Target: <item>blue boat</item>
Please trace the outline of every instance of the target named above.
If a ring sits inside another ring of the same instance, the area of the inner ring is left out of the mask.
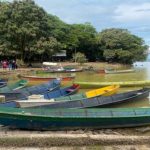
[[[4,95],[5,97],[5,101],[15,100],[20,99],[28,99],[28,96],[35,94],[44,94],[48,92],[50,92],[54,90],[59,89],[60,87],[61,80],[52,80],[44,84],[41,84],[37,86],[28,87],[21,89],[20,89],[13,91],[12,90],[9,92],[0,92],[0,95]]]
[[[77,93],[78,89],[79,91],[80,86],[78,85],[73,84],[72,86],[67,87],[59,89],[52,91],[48,91],[46,92],[45,90],[45,93],[39,93],[44,96],[44,99],[49,99],[56,98],[58,97],[71,95]],[[2,95],[5,95],[5,101],[7,102],[1,103],[0,102],[0,106],[7,107],[18,107],[17,104],[17,102],[13,100],[27,100],[29,95],[26,95],[29,93],[23,93],[16,91],[14,92],[5,93]],[[35,94],[35,91],[31,91],[31,92]]]
[[[17,101],[17,106],[20,107],[27,107],[25,108],[29,107],[36,108],[61,109],[80,109],[87,108],[104,107],[110,107],[114,105],[116,105],[122,103],[131,102],[141,100],[148,97],[149,96],[150,88],[143,88],[143,89],[127,92],[113,95],[109,96],[103,96],[101,95],[90,98],[79,99],[73,100],[70,99],[70,100],[65,99],[60,101],[53,101],[37,100],[38,101],[33,100],[21,101]]]

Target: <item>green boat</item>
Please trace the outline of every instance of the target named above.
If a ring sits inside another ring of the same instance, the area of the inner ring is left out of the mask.
[[[117,128],[132,127],[150,125],[150,108],[123,108],[101,109],[31,109],[5,108],[1,107],[0,110],[0,124],[6,126],[19,129],[32,130],[61,130],[80,129],[91,129],[112,128]]]
[[[28,81],[26,80],[20,80],[18,81],[13,84],[8,85],[2,88],[0,88],[0,92],[2,93],[3,92],[9,92],[13,90],[14,91],[25,87],[28,83]]]
[[[137,87],[143,86],[141,87],[146,86],[150,86],[150,80],[145,80],[143,81],[127,81],[113,82],[75,82],[75,84],[79,84],[81,88],[87,88],[85,89],[91,88],[89,89],[93,88],[97,88],[105,86],[114,85],[120,85],[122,87],[135,87],[139,86]]]

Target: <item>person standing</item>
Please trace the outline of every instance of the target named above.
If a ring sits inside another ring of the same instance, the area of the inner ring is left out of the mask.
[[[16,68],[16,61],[14,60],[12,60],[12,70],[15,70]]]
[[[9,70],[12,70],[12,61],[10,59],[8,63]]]
[[[8,62],[5,60],[2,62],[2,66],[4,70],[6,70],[8,66]]]

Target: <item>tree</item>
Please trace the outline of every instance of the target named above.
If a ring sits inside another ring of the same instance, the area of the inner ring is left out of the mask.
[[[18,57],[23,60],[24,60],[29,57],[29,56],[31,52],[31,55],[42,52],[41,51],[41,50],[37,48],[37,52],[32,50],[35,49],[35,45],[44,39],[44,43],[43,43],[45,50],[43,50],[43,54],[47,49],[49,47],[51,47],[51,36],[50,29],[51,29],[49,25],[48,20],[49,19],[47,13],[41,8],[37,6],[33,0],[26,0],[18,1],[16,0],[11,3],[5,2],[1,2],[0,5],[0,36],[1,34],[0,41],[1,49],[1,54],[8,55],[12,55],[13,53]],[[51,50],[47,51],[51,56]],[[47,45],[50,44],[49,46]],[[56,52],[58,51],[57,49]]]
[[[147,46],[142,39],[136,36],[131,34],[128,30],[124,29],[117,29],[113,28],[111,29],[107,29],[100,32],[98,36],[98,40],[99,46],[101,51],[103,51],[103,57],[104,57],[106,61],[118,62],[123,63],[132,63],[132,62],[145,59],[146,55]]]
[[[84,23],[86,24],[74,24],[70,26],[70,32],[67,34],[66,43],[70,56],[72,56],[73,53],[75,53],[75,51],[83,53],[87,56],[89,60],[95,59],[95,55],[96,51],[95,52],[96,39],[96,35],[97,33],[94,27],[89,23]]]
[[[77,53],[73,55],[73,59],[74,61],[79,63],[80,65],[84,64],[87,60],[85,55],[83,53],[77,52]]]

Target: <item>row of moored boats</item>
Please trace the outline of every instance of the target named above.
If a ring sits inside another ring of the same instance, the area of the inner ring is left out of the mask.
[[[71,129],[84,129],[91,128],[89,129],[111,128],[141,126],[150,124],[150,108],[109,108],[113,105],[117,105],[121,103],[137,101],[138,100],[143,100],[149,96],[150,88],[143,88],[138,90],[127,92],[122,93],[118,93],[120,86],[118,85],[113,85],[100,88],[81,93],[77,93],[80,88],[80,84],[73,84],[67,87],[61,87],[61,79],[55,79],[35,86],[27,87],[28,81],[26,80],[21,80],[15,83],[10,85],[6,85],[0,88],[1,101],[0,106],[0,124],[5,126],[22,129],[37,130],[48,130]]]

